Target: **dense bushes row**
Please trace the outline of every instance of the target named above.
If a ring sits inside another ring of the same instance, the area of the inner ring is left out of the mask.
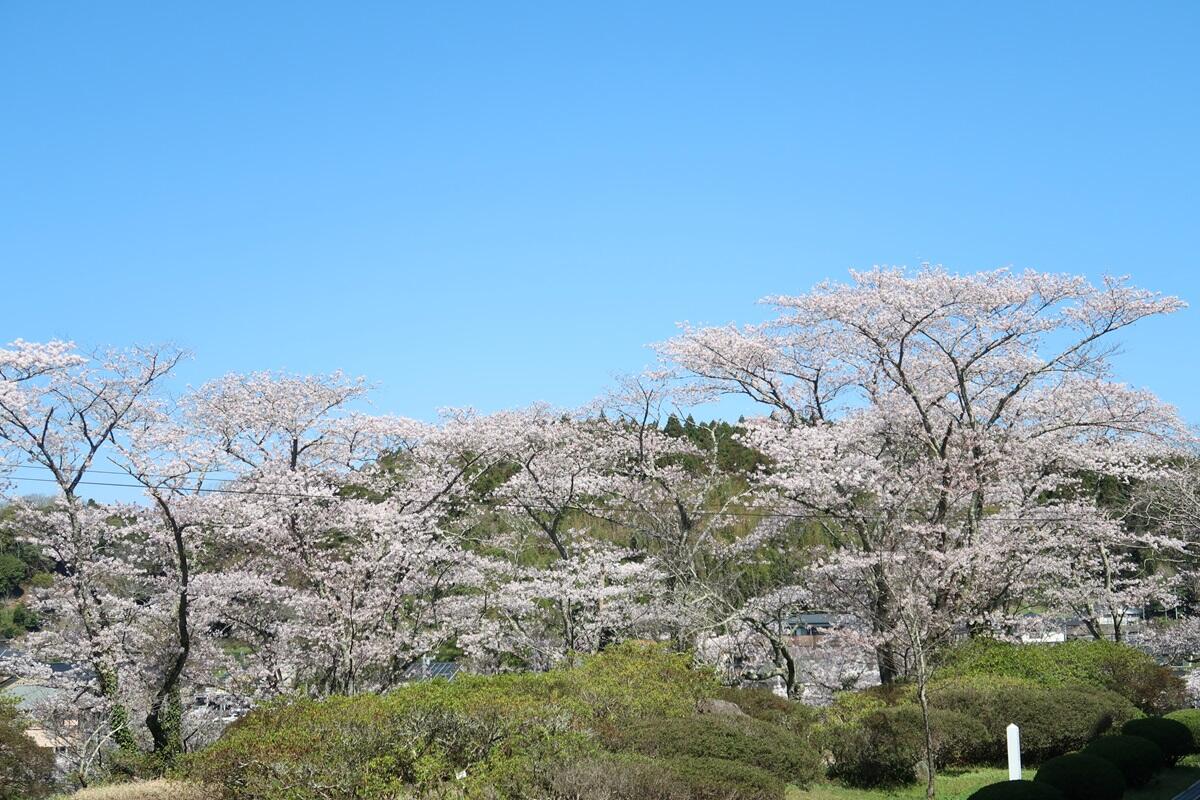
[[[1177,720],[1157,717],[1149,717],[1128,721],[1122,728],[1123,733],[1150,740],[1162,751],[1165,765],[1174,765],[1180,758],[1195,751],[1191,732],[1187,726]]]
[[[1121,733],[1102,736],[1087,744],[1081,751],[1051,758],[1040,766],[1033,782],[1017,781],[991,785],[976,792],[969,800],[1083,800],[1120,800],[1127,788],[1146,786],[1155,773],[1196,749],[1186,726],[1177,720],[1159,717],[1133,719],[1122,726]]]
[[[1127,699],[1113,692],[1069,686],[1049,687],[1030,680],[974,677],[939,682],[929,693],[932,707],[959,712],[982,724],[987,734],[972,755],[977,763],[999,763],[1005,758],[1006,748],[1005,730],[1009,723],[1020,726],[1023,757],[1031,764],[1078,749],[1096,737],[1138,716],[1139,712]]]
[[[708,714],[703,716],[648,720],[638,723],[611,741],[612,749],[632,752],[659,758],[688,757],[692,758],[715,757],[749,765],[768,773],[785,782],[806,784],[819,777],[821,770],[819,754],[798,736],[772,723],[746,717]]]
[[[1021,729],[1023,755],[1028,763],[1035,763],[1082,748],[1093,739],[1137,717],[1140,712],[1122,696],[1102,690],[1090,690],[1072,686],[1048,687],[1023,679],[967,677],[936,683],[930,690],[931,719],[938,766],[964,766],[1004,762],[1007,724],[1016,723]],[[834,705],[822,736],[833,759],[831,774],[849,784],[859,786],[887,786],[914,781],[916,765],[924,759],[924,734],[922,716],[910,692],[890,690],[843,695]]]
[[[257,710],[231,727],[218,743],[189,759],[185,767],[189,779],[217,787],[231,800],[355,798],[359,800],[404,796],[612,798],[709,798],[725,800],[781,800],[786,783],[806,784],[820,775],[820,756],[806,738],[812,713],[755,692],[724,693],[746,707],[737,715],[696,715],[697,701],[720,693],[710,673],[692,670],[689,657],[669,654],[656,647],[626,644],[570,667],[541,674],[461,677],[452,682],[432,681],[406,686],[389,694],[283,702]]]
[[[827,743],[833,759],[830,775],[852,786],[868,787],[897,785],[912,782],[916,777],[916,766],[924,757],[924,731],[923,718],[919,708],[912,705],[900,705],[872,711],[854,722],[828,732]],[[983,726],[965,715],[950,711],[936,710],[931,715],[936,757],[939,764],[958,764],[973,763],[973,752],[986,737]]]
[[[1193,748],[1200,753],[1200,709],[1185,709],[1167,714],[1166,718],[1179,722],[1189,729],[1192,737]]]
[[[546,798],[556,800],[682,799],[781,800],[786,784],[806,785],[825,773],[854,786],[886,786],[914,782],[925,757],[923,720],[911,687],[897,686],[842,695],[822,713],[764,691],[720,688],[710,673],[692,669],[690,657],[631,642],[549,673],[460,677],[453,682],[432,681],[406,686],[387,695],[287,701],[261,708],[230,728],[218,743],[185,762],[186,777],[215,787],[229,800],[425,797]],[[1019,724],[1026,763],[1042,763],[1038,787],[989,788],[994,800],[1018,796],[1044,799],[1059,784],[1054,775],[1069,775],[1097,761],[1123,785],[1140,785],[1157,769],[1194,749],[1187,723],[1200,731],[1200,712],[1181,714],[1177,721],[1143,717],[1127,695],[1077,683],[1080,676],[1108,674],[1087,664],[1110,664],[1092,648],[1070,651],[1088,656],[1083,667],[1066,665],[1037,651],[1021,669],[1032,676],[975,674],[962,665],[980,665],[983,653],[1009,671],[1021,660],[992,650],[990,644],[970,644],[952,677],[934,682],[929,692],[936,763],[939,768],[1003,763],[1006,725]],[[1037,674],[1048,663],[1071,679],[1041,681]]]
[[[1188,705],[1184,682],[1171,670],[1158,664],[1151,656],[1134,648],[1108,641],[1083,640],[1030,646],[979,638],[952,649],[941,671],[942,676],[955,677],[986,676],[1015,678],[1033,681],[1043,686],[1076,686],[1103,689],[1122,695],[1146,714],[1163,714]]]

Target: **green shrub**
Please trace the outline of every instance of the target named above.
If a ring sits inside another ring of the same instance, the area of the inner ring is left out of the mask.
[[[637,642],[625,642],[609,648],[602,653],[580,659],[578,663],[546,674],[547,687],[552,695],[571,697],[579,710],[598,723],[620,726],[632,721],[646,718],[687,716],[693,713],[697,700],[715,696],[720,688],[711,670],[693,668],[691,655],[671,653],[660,645]]]
[[[717,759],[679,759],[661,760],[635,754],[606,754],[599,757],[573,760],[551,767],[544,795],[551,800],[690,800],[697,798],[708,800],[779,800],[785,791],[782,782],[761,770]]]
[[[1166,715],[1166,718],[1177,721],[1184,725],[1189,729],[1192,739],[1193,752],[1200,751],[1200,709],[1183,709]]]
[[[0,598],[19,593],[21,581],[28,575],[28,567],[26,563],[14,554],[4,552],[0,552]]]
[[[1147,717],[1128,721],[1122,727],[1122,732],[1131,736],[1142,737],[1155,743],[1161,750],[1165,757],[1165,763],[1174,764],[1181,758],[1195,751],[1191,732],[1185,724],[1177,720],[1160,717]]]
[[[846,691],[835,694],[831,704],[823,710],[821,717],[824,725],[833,729],[854,724],[869,714],[896,704],[890,703],[876,693],[869,690],[861,691]],[[909,703],[913,699],[909,697],[905,697],[902,702]]]
[[[50,750],[37,747],[25,733],[26,725],[13,703],[0,699],[0,800],[33,800],[47,796],[50,792],[54,771],[54,756]]]
[[[1042,764],[1035,776],[1034,782],[1050,784],[1059,791],[1065,800],[1120,800],[1125,791],[1125,782],[1121,771],[1108,761],[1097,756],[1084,753],[1073,753],[1050,759]]]
[[[768,772],[750,765],[716,758],[688,757],[667,760],[666,764],[670,772],[688,785],[693,800],[777,800],[784,796],[784,783]]]
[[[287,700],[259,708],[230,727],[216,744],[186,759],[183,772],[194,781],[221,787],[231,800],[333,800],[343,798],[370,800],[453,790],[509,797],[536,794],[545,783],[547,766],[599,754],[599,738],[627,729],[643,718],[668,719],[692,715],[697,700],[718,690],[711,674],[690,669],[690,659],[655,646],[627,644],[548,673],[458,677],[452,682],[437,680],[408,685],[384,695]]]
[[[758,688],[738,688],[724,687],[717,693],[719,698],[735,703],[750,717],[777,725],[798,736],[809,737],[815,725],[817,715],[815,709],[802,703],[779,697],[769,690]]]
[[[989,675],[1033,680],[1044,686],[1084,686],[1105,689],[1120,694],[1147,714],[1164,713],[1179,707],[1185,703],[1185,689],[1183,681],[1169,669],[1157,664],[1152,657],[1131,647],[1114,642],[1080,640],[1054,644],[1016,644],[981,638],[972,640],[951,650],[942,669],[942,675],[953,676]]]
[[[855,722],[831,731],[827,741],[833,757],[830,774],[851,785],[865,787],[901,785],[915,781],[917,765],[925,759],[924,726],[920,709],[914,705],[903,705],[874,710]],[[940,766],[968,765],[977,761],[976,748],[986,737],[986,731],[980,723],[963,714],[934,709],[931,716],[936,764]]]
[[[455,781],[457,773],[467,769],[469,784],[492,784],[516,792],[537,782],[537,764],[594,750],[576,724],[579,712],[566,703],[547,703],[543,675],[505,676],[486,679],[466,676],[453,682],[431,681],[402,688],[386,696],[366,695],[285,701],[256,710],[230,727],[216,743],[188,760],[184,773],[196,782],[221,786],[235,800],[334,798],[389,798],[415,787],[425,792]]]
[[[1049,783],[1040,783],[1023,780],[1011,780],[990,784],[981,788],[969,796],[967,800],[1064,800],[1061,792]]]
[[[615,747],[658,758],[716,758],[746,764],[768,772],[784,782],[804,786],[818,778],[821,771],[820,755],[802,739],[776,725],[751,718],[707,714],[686,718],[648,720],[631,727],[616,740]]]
[[[1167,760],[1162,750],[1152,741],[1141,736],[1127,735],[1111,735],[1101,737],[1088,744],[1082,752],[1102,758],[1120,769],[1128,787],[1139,787],[1148,783],[1153,774],[1166,766]]]
[[[986,732],[975,751],[980,763],[999,763],[1005,758],[1007,725],[1015,722],[1021,729],[1022,751],[1027,763],[1036,763],[1080,748],[1099,735],[1115,729],[1138,714],[1137,709],[1122,696],[1103,690],[1063,686],[1043,687],[1030,680],[978,676],[939,681],[930,688],[930,703],[935,708],[962,713],[982,724]]]

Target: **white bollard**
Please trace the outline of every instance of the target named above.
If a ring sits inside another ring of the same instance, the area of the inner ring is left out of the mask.
[[[1009,724],[1006,729],[1007,733],[1007,749],[1009,773],[1009,780],[1020,780],[1022,776],[1019,727],[1015,724]]]

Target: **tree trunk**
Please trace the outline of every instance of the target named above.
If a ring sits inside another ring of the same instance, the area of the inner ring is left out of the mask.
[[[894,644],[890,641],[879,644],[875,648],[876,659],[880,680],[883,685],[890,685],[902,677],[901,671],[898,664]]]
[[[146,723],[152,737],[154,753],[168,766],[183,752],[182,714],[182,703],[180,695],[180,679],[190,654],[189,600],[190,566],[184,539],[184,530],[172,514],[168,505],[161,498],[157,498],[165,521],[172,530],[180,581],[176,611],[177,649],[151,704]]]
[[[934,742],[927,693],[927,681],[923,675],[919,678],[918,695],[919,704],[921,709],[924,732],[925,762],[927,774],[926,785],[926,800],[933,800],[935,796],[936,766]]]

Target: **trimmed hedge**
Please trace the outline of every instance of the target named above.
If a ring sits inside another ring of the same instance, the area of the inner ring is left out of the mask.
[[[748,717],[712,715],[700,715],[686,718],[646,720],[631,727],[613,741],[617,748],[657,758],[715,758],[746,764],[770,773],[783,782],[806,786],[821,776],[820,755],[798,737],[779,726]]]
[[[1160,717],[1147,717],[1128,721],[1122,727],[1122,732],[1131,736],[1142,737],[1155,743],[1161,750],[1164,755],[1166,764],[1173,764],[1195,750],[1191,732],[1185,724],[1177,720]]]
[[[1189,729],[1192,739],[1193,752],[1200,751],[1200,709],[1193,709],[1184,709],[1167,714],[1165,718],[1179,722],[1184,725]]]
[[[1127,735],[1111,735],[1098,738],[1083,749],[1083,753],[1097,756],[1106,760],[1121,770],[1128,787],[1139,787],[1148,783],[1152,776],[1167,765],[1167,758],[1161,749],[1152,741],[1141,736]]]
[[[1173,671],[1156,663],[1151,656],[1134,648],[1114,642],[1080,640],[1054,644],[1016,644],[980,638],[962,644],[949,652],[941,674],[949,676],[984,675],[1017,678],[1034,681],[1044,686],[1084,686],[1104,689],[1120,694],[1147,714],[1162,714],[1186,704],[1185,683]]]
[[[917,764],[925,759],[924,726],[920,709],[916,706],[903,705],[878,709],[868,713],[854,722],[828,731],[828,745],[833,757],[830,775],[848,784],[861,787],[895,786],[913,782],[916,778]],[[938,766],[954,766],[978,763],[978,745],[987,739],[987,733],[982,724],[966,715],[950,711],[934,709],[931,715],[935,744],[935,758]]]
[[[1097,756],[1084,753],[1072,753],[1047,760],[1039,769],[1034,778],[1035,782],[1049,784],[1058,790],[1065,800],[1120,800],[1126,789],[1122,772],[1108,761]]]
[[[1063,800],[1063,796],[1059,790],[1049,783],[1040,783],[1023,780],[1011,780],[990,784],[979,789],[968,797],[968,800]]]
[[[1122,696],[1107,691],[1066,686],[1044,687],[1029,680],[975,676],[938,682],[930,688],[930,703],[935,708],[964,714],[982,724],[986,733],[976,749],[975,756],[980,763],[1002,763],[1006,753],[1006,727],[1010,722],[1020,726],[1023,757],[1032,764],[1079,749],[1098,736],[1116,729],[1139,714],[1138,710]]]

